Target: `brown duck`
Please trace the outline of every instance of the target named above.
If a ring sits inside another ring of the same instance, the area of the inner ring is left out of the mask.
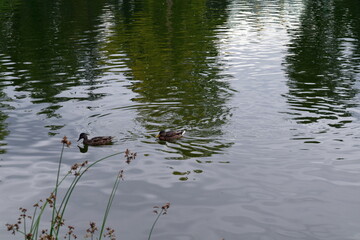
[[[82,138],[83,140],[83,144],[86,145],[96,146],[103,145],[107,145],[112,144],[113,137],[111,136],[102,136],[96,137],[89,139],[88,138],[88,134],[84,133],[81,133],[78,140],[79,142]]]
[[[167,131],[161,130],[156,136],[159,140],[168,141],[176,140],[177,139],[181,138],[185,134],[185,130],[171,131]]]

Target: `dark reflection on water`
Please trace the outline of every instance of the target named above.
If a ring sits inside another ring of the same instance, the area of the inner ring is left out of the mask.
[[[0,154],[6,153],[5,146],[7,145],[5,141],[4,142],[5,138],[9,133],[7,129],[7,124],[5,121],[7,118],[7,116],[2,110],[10,108],[5,104],[4,103],[6,100],[3,93],[0,91],[0,130]]]
[[[356,85],[359,79],[360,67],[360,45],[358,40],[360,35],[359,27],[360,21],[360,12],[356,6],[359,4],[355,1],[307,1],[301,18],[301,26],[297,29],[290,32],[292,39],[288,47],[288,54],[285,59],[286,71],[289,78],[288,83],[289,91],[286,97],[291,108],[288,114],[292,115],[293,119],[302,124],[320,123],[322,122],[331,127],[340,128],[353,121],[351,109],[359,105],[356,97],[359,91]]]
[[[203,152],[203,156],[208,156],[210,148],[204,151],[205,146],[200,148],[196,146],[210,144],[214,141],[211,136],[222,135],[221,127],[231,116],[231,109],[226,103],[232,94],[228,83],[222,81],[221,68],[217,58],[218,54],[214,29],[219,25],[224,23],[227,19],[226,2],[209,4],[216,8],[216,12],[201,2],[197,3],[189,2],[168,2],[162,8],[163,2],[155,2],[149,7],[145,7],[145,2],[137,1],[133,7],[119,5],[120,11],[116,11],[114,17],[114,34],[109,40],[119,47],[119,52],[123,52],[127,57],[126,65],[130,70],[126,77],[131,81],[131,90],[138,95],[131,100],[138,104],[136,108],[139,116],[135,119],[151,132],[155,132],[161,129],[186,129],[195,136],[209,136],[208,141],[192,139],[192,144],[184,148],[178,144],[184,157],[191,157],[191,151]],[[217,144],[217,150],[230,144]],[[194,11],[187,11],[193,7]]]
[[[22,92],[22,98],[29,98],[33,104],[42,104],[37,114],[50,119],[62,119],[62,109],[66,101],[97,101],[108,96],[110,100],[112,95],[101,89],[108,83],[103,77],[114,69],[121,70],[129,83],[128,87],[137,95],[131,100],[137,105],[114,107],[112,113],[134,108],[138,113],[136,119],[149,133],[136,133],[145,136],[152,135],[161,129],[174,128],[185,128],[192,134],[193,151],[204,152],[195,144],[202,145],[213,143],[212,136],[222,136],[221,127],[231,118],[231,109],[226,103],[232,94],[229,84],[222,80],[226,77],[221,74],[222,65],[218,63],[217,37],[214,30],[227,20],[227,1],[174,2],[170,1],[166,2],[151,1],[151,8],[148,2],[140,1],[114,3],[105,1],[80,2],[64,1],[54,1],[46,2],[34,1],[21,3],[12,14],[3,17],[0,39],[1,50],[9,59],[10,64],[1,71],[6,75],[2,85],[13,86],[16,92]],[[45,125],[51,135],[58,133],[65,125],[60,123]],[[64,94],[67,90],[82,86],[86,89],[79,94]],[[215,144],[217,150],[232,144]],[[189,151],[184,149],[180,153],[185,154]],[[203,156],[208,156],[208,149]],[[209,140],[204,143],[204,137]]]
[[[34,104],[42,104],[42,108],[38,110],[37,114],[42,115],[46,118],[63,118],[59,109],[63,108],[63,103],[70,100],[89,100],[93,101],[105,97],[105,93],[93,93],[99,83],[96,79],[102,71],[98,68],[100,62],[98,33],[96,31],[100,20],[96,17],[102,13],[103,1],[80,2],[66,1],[24,1],[12,7],[10,12],[4,10],[5,14],[0,17],[0,57],[2,78],[0,85],[13,88],[17,93],[12,100],[28,98]],[[86,85],[87,95],[64,97],[58,96],[69,88]],[[45,125],[49,130],[49,134],[53,136],[54,130],[60,130],[64,125],[58,124],[54,125]],[[8,4],[13,4],[11,0]]]

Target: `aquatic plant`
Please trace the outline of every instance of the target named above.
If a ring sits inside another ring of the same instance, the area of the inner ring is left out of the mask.
[[[7,230],[12,232],[14,234],[17,232],[24,235],[24,240],[47,239],[58,239],[59,237],[60,230],[64,225],[64,221],[63,217],[71,196],[77,184],[86,171],[95,165],[111,157],[121,154],[121,152],[109,155],[90,164],[86,161],[82,163],[75,163],[70,169],[67,174],[60,179],[60,170],[65,146],[69,147],[71,143],[66,136],[61,140],[62,146],[57,172],[56,183],[53,191],[51,192],[49,197],[33,205],[34,211],[32,215],[27,215],[27,209],[23,208],[20,208],[20,216],[16,224],[6,224]],[[120,171],[114,183],[112,191],[109,197],[100,231],[99,237],[97,239],[101,240],[105,227],[106,222],[111,206],[113,200],[120,181],[123,177],[123,170]],[[50,229],[39,230],[45,210],[48,206],[51,210]],[[64,196],[60,199],[58,199],[58,189],[62,182],[71,175],[75,175],[73,179],[66,191]],[[78,238],[74,233],[74,226],[68,226],[68,230],[66,233],[65,238],[71,239],[72,238]],[[112,234],[108,233],[103,236],[114,236],[113,231]],[[30,226],[28,226],[27,220],[31,220]]]
[[[60,230],[65,226],[64,218],[63,217],[71,196],[77,184],[81,178],[90,168],[99,163],[114,156],[121,154],[122,152],[115,153],[102,158],[90,164],[88,161],[73,164],[68,172],[61,179],[60,177],[61,167],[65,146],[69,147],[71,143],[66,136],[61,140],[62,146],[58,167],[55,186],[53,190],[45,200],[41,200],[37,203],[33,205],[34,209],[32,215],[28,214],[28,210],[24,208],[19,208],[20,212],[20,215],[15,224],[6,224],[7,230],[11,232],[12,234],[19,233],[23,235],[25,240],[55,240],[59,239]],[[86,231],[85,238],[101,240],[103,237],[112,240],[116,239],[114,229],[105,226],[117,190],[120,182],[123,178],[124,171],[120,170],[114,182],[106,207],[100,229],[100,231],[95,222],[90,222],[90,226]],[[59,199],[58,192],[59,187],[67,177],[72,175],[75,177],[67,188],[63,197]],[[48,229],[44,229],[40,231],[40,226],[43,222],[44,213],[47,208],[51,208],[51,214],[50,225]],[[170,202],[161,207],[161,212],[153,211],[159,214],[158,215],[151,228],[148,238],[149,240],[154,228],[160,216],[166,214],[167,210],[170,206]],[[74,231],[75,227],[69,225],[63,238],[69,240],[78,238]],[[136,158],[137,153],[126,149],[124,153],[125,162],[129,164]]]
[[[170,205],[170,203],[166,203],[166,204],[162,206],[159,213],[158,210],[154,210],[153,212],[157,214],[157,217],[153,223],[152,228],[151,226],[150,232],[148,238],[148,240],[152,239],[151,238],[152,233],[155,226],[160,217],[161,216],[167,214],[167,210],[169,209]],[[161,207],[156,206],[153,207],[156,209],[160,208]]]

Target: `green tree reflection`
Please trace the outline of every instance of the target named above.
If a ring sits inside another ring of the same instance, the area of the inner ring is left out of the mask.
[[[1,92],[1,87],[0,89],[0,129],[0,154],[2,154],[6,152],[6,150],[2,147],[7,145],[5,141],[4,141],[6,136],[10,133],[9,132],[7,129],[7,125],[5,121],[8,117],[2,110],[10,108],[9,107],[6,103],[5,105],[6,99],[6,98],[5,94]]]
[[[329,126],[334,127],[342,127],[347,123],[352,121],[350,108],[358,105],[354,98],[358,92],[359,88],[355,85],[359,79],[359,55],[360,49],[359,40],[360,12],[358,8],[358,2],[353,0],[343,1],[307,1],[301,19],[301,24],[299,28],[291,32],[292,38],[291,42],[288,47],[288,55],[285,60],[287,74],[289,78],[288,82],[289,92],[286,96],[291,109],[290,113],[298,123],[308,124],[323,121]]]
[[[99,22],[98,15],[101,14],[104,2],[100,1],[45,1],[32,0],[19,3],[3,9],[4,14],[0,18],[0,52],[10,57],[12,66],[3,70],[11,74],[11,85],[16,87],[16,91],[28,92],[33,103],[48,103],[48,107],[43,108],[38,114],[45,114],[48,118],[55,117],[61,117],[56,111],[63,106],[60,103],[69,99],[56,97],[71,87],[83,84],[91,86],[96,85],[96,79],[101,71],[97,67],[99,63],[99,43],[95,29]],[[89,92],[88,100],[95,100],[104,96],[100,95],[94,95]]]
[[[222,72],[222,65],[218,62],[217,37],[216,29],[227,21],[227,11],[228,1],[203,0],[197,1],[184,0],[144,1],[113,1],[109,0],[81,1],[60,0],[48,1],[20,1],[10,9],[0,10],[7,14],[0,15],[0,53],[9,58],[12,66],[3,66],[1,72],[8,74],[3,83],[26,95],[32,103],[39,103],[45,106],[37,113],[50,118],[61,118],[61,109],[65,101],[98,100],[107,95],[106,93],[94,94],[92,90],[101,87],[105,64],[116,56],[116,60],[127,67],[127,71],[122,72],[130,83],[130,89],[138,95],[133,100],[137,105],[138,116],[136,120],[152,134],[163,128],[185,128],[191,131],[196,143],[178,148],[184,158],[200,153],[204,156],[209,156],[232,144],[215,139],[222,134],[222,128],[231,116],[231,110],[227,102],[233,93]],[[85,85],[86,96],[60,96],[65,90]],[[64,125],[49,125],[50,130]]]
[[[139,104],[137,120],[147,129],[154,132],[164,128],[183,128],[191,130],[190,134],[201,136],[205,139],[209,136],[214,136],[223,134],[221,128],[231,115],[227,102],[231,96],[231,89],[221,71],[222,66],[218,61],[217,39],[215,29],[227,20],[227,1],[145,1],[126,2],[117,6],[117,11],[114,11],[115,31],[109,42],[118,46],[120,51],[127,56],[126,64],[131,70],[127,76],[132,83],[130,88],[138,95],[131,100]],[[199,151],[208,156],[232,144],[219,142],[207,149],[203,146],[214,144],[214,140],[210,137],[198,147],[189,144],[185,147],[177,147],[184,157],[192,156],[192,152]]]

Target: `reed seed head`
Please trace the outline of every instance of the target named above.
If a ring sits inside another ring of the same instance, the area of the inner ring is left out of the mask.
[[[118,179],[119,178],[122,180],[124,180],[123,176],[124,170],[120,170],[118,175]]]
[[[61,142],[62,143],[67,145],[68,148],[71,144],[71,141],[68,140],[66,136],[64,136]]]
[[[167,210],[169,209],[170,205],[169,201],[168,203],[164,204],[161,208],[161,211],[163,215],[166,214],[167,214]],[[160,208],[159,206],[155,206],[152,208],[156,209],[152,211],[156,214],[158,214],[158,210],[156,210]]]
[[[32,238],[33,234],[29,233],[26,235],[26,239],[28,240],[32,240]]]
[[[97,228],[95,222],[90,222],[90,226],[86,231],[86,232],[91,234],[92,235],[99,229]]]
[[[115,231],[115,230],[109,227],[107,227],[106,230],[108,232],[104,233],[104,237],[106,238],[107,237],[111,240],[116,240]]]
[[[128,149],[126,149],[124,153],[125,153],[126,163],[128,163],[128,164],[133,160],[135,159],[137,154],[136,152],[132,152]]]
[[[77,239],[77,235],[74,234],[74,229],[75,229],[74,227],[69,225],[68,227],[68,231],[64,237],[64,239],[68,239],[67,238],[71,239],[71,237],[74,237],[72,238]]]
[[[13,232],[12,233],[14,236],[16,231],[17,232],[19,229],[19,224],[5,224],[6,228],[7,226],[7,231]]]

